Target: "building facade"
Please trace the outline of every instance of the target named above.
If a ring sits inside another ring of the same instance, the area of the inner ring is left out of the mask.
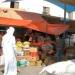
[[[0,3],[0,8],[16,8],[24,11],[33,12],[41,14],[49,15],[54,16],[62,18],[61,19],[61,21],[63,17],[64,19],[64,9],[63,9],[56,5],[44,0],[15,0],[17,1],[13,0],[7,0],[7,1]],[[66,18],[73,19],[75,18],[71,15],[74,15],[74,13],[70,13],[66,12]]]

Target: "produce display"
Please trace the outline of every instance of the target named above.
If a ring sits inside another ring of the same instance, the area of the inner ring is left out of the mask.
[[[41,66],[42,62],[43,61],[39,60],[38,52],[38,48],[36,47],[30,47],[30,42],[24,41],[26,42],[17,41],[16,43],[17,51],[18,55],[17,53],[17,66],[29,66],[27,65],[32,66]]]

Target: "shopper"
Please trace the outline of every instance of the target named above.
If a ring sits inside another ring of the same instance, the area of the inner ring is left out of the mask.
[[[56,60],[57,62],[62,60],[63,58],[63,47],[62,42],[59,36],[56,36]]]
[[[9,27],[7,30],[6,34],[2,37],[2,47],[4,58],[4,75],[17,75],[17,67],[16,62],[17,64],[15,55],[16,53],[15,54],[16,48],[15,41],[16,43],[15,38],[13,34],[15,30],[13,27]]]

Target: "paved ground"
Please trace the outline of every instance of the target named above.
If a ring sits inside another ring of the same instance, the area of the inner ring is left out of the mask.
[[[17,75],[39,75],[39,73],[43,67],[35,66],[29,67],[31,66],[27,67],[20,67],[21,72],[19,72],[21,73]],[[3,75],[1,71],[2,67],[0,70],[0,75]]]

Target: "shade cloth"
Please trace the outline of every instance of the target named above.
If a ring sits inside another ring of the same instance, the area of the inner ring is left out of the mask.
[[[66,31],[69,27],[68,25],[58,24],[50,24],[45,20],[44,19],[40,14],[30,12],[15,10],[17,11],[13,10],[7,10],[7,12],[6,13],[2,11],[0,14],[0,25],[3,26],[22,26],[23,27],[32,29],[38,31],[46,33],[55,35],[59,35]],[[14,16],[15,14],[16,18]]]
[[[1,26],[26,26],[32,22],[31,20],[19,20],[10,18],[6,18],[0,17],[0,22]]]
[[[47,28],[47,33],[50,33],[55,35],[59,35],[63,33],[69,29],[69,25],[63,24],[49,24]]]

